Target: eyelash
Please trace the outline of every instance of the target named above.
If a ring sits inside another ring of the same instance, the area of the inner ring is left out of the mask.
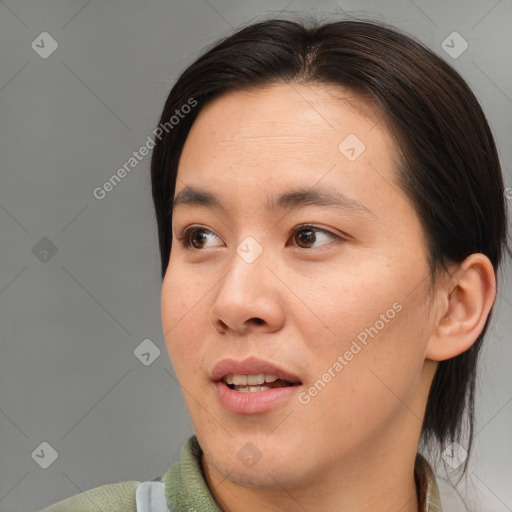
[[[182,230],[181,234],[176,238],[181,244],[184,249],[192,251],[198,251],[202,250],[191,246],[191,234],[196,231],[204,231],[217,236],[214,232],[206,228],[198,226],[190,226]],[[344,238],[329,231],[310,224],[304,224],[298,226],[291,231],[290,236],[291,237],[295,236],[295,234],[301,231],[309,230],[326,234],[335,239],[340,240],[344,240]],[[310,251],[316,248],[306,249],[296,246],[300,249],[308,250]],[[328,243],[323,245],[329,245]]]

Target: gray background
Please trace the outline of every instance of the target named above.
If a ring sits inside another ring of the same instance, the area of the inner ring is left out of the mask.
[[[498,144],[508,186],[512,186],[512,72],[512,4],[510,0],[458,1],[449,3],[438,1],[265,1],[193,0],[189,1],[9,0],[0,3],[0,344],[0,512],[34,511],[80,491],[115,481],[155,479],[177,460],[182,444],[193,430],[167,354],[161,326],[159,260],[148,173],[149,155],[102,200],[92,194],[152,136],[168,92],[180,72],[197,57],[202,48],[243,24],[273,16],[295,18],[307,12],[323,19],[345,13],[383,19],[417,36],[455,67],[471,85],[486,112]],[[459,484],[459,493],[474,500],[476,511],[512,511],[512,380],[509,368],[512,354],[510,339],[512,304],[510,280],[502,271],[497,305],[480,366],[476,445],[467,485]],[[470,44],[464,53],[454,60],[440,45],[455,30]],[[57,50],[44,60],[30,45],[45,31],[58,42]],[[148,367],[133,352],[147,338],[162,352]],[[444,510],[462,511],[456,492],[441,480]],[[39,466],[52,452],[42,442],[48,442],[59,455],[47,470]]]

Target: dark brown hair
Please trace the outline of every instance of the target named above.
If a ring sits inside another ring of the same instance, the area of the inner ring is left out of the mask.
[[[201,108],[214,98],[231,91],[264,87],[277,83],[338,85],[362,95],[377,106],[394,138],[399,155],[397,172],[400,185],[408,196],[423,226],[432,286],[441,270],[448,271],[449,264],[460,263],[471,253],[482,253],[489,258],[497,272],[504,248],[512,255],[507,243],[507,214],[503,180],[497,150],[486,118],[476,98],[464,80],[452,67],[414,38],[382,22],[363,20],[343,20],[321,24],[272,19],[247,26],[211,46],[181,74],[169,94],[160,119],[160,126],[167,124],[165,131],[155,142],[151,164],[152,191],[158,228],[162,280],[168,267],[172,238],[172,204],[180,155],[190,129]],[[429,394],[422,431],[422,440],[428,445],[435,439],[441,448],[452,442],[461,440],[463,417],[466,410],[469,427],[468,457],[464,466],[465,473],[473,438],[475,377],[478,354],[491,317],[489,313],[485,327],[471,348],[458,356],[439,363]],[[192,99],[196,106],[175,125],[169,126],[169,119]]]

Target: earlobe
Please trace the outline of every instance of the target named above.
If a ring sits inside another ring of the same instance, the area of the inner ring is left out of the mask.
[[[480,253],[474,253],[469,256],[460,264],[459,268],[447,282],[437,293],[442,294],[439,298],[443,306],[439,311],[425,355],[428,360],[440,361],[452,358],[464,352],[472,346],[484,328],[487,318],[496,298],[496,279],[493,266],[488,257]]]

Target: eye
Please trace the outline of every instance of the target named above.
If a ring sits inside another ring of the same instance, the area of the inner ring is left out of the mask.
[[[297,241],[297,245],[302,248],[311,248],[310,244],[314,244],[327,238],[336,239],[342,238],[323,229],[314,226],[308,225],[303,225],[298,227],[293,230],[292,237]],[[325,243],[320,245],[326,245]]]
[[[321,228],[311,225],[302,225],[295,228],[292,232],[291,236],[297,241],[296,244],[301,248],[306,249],[315,248],[313,244],[316,244],[327,238],[334,239],[341,239],[341,237]],[[196,250],[207,248],[208,238],[217,237],[214,232],[206,228],[195,226],[189,226],[182,231],[181,235],[176,237],[185,249]],[[320,245],[326,245],[325,243]]]
[[[205,248],[208,238],[212,236],[217,237],[212,231],[205,228],[194,226],[190,226],[182,231],[181,235],[177,237],[180,242],[184,248],[189,249],[201,249]]]

